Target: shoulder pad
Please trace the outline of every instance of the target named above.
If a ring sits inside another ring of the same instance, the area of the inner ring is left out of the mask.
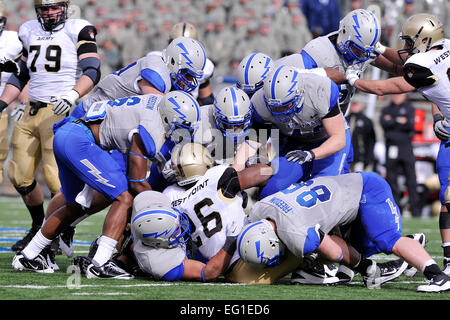
[[[428,87],[429,86],[435,85],[439,82],[437,76],[433,74],[429,68],[414,63],[408,62],[403,66],[404,78],[410,85],[416,88]]]

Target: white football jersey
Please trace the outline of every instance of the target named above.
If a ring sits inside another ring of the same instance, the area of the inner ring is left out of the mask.
[[[198,81],[200,85],[201,84],[211,78],[214,72],[215,67],[213,62],[209,59],[207,57],[203,71],[203,75],[201,79]],[[162,51],[152,51],[146,54],[148,56],[154,55],[162,57]],[[195,99],[199,98],[198,97],[199,87],[197,87],[191,92],[190,92]]]
[[[99,130],[100,148],[107,150],[112,150],[116,149],[125,154],[129,152],[133,134],[142,132],[143,129],[147,132],[145,136],[140,135],[144,145],[151,145],[155,154],[161,147],[165,138],[165,132],[161,118],[158,109],[158,104],[162,101],[162,96],[157,94],[149,94],[140,96],[133,96],[111,101],[101,101],[93,103],[88,109],[84,118],[87,122],[103,119],[100,125]],[[149,136],[150,142],[147,144],[145,138]],[[154,154],[149,154],[149,156],[154,156]]]
[[[303,64],[306,69],[318,67],[319,68],[332,68],[343,73],[345,73],[348,64],[342,59],[333,43],[330,41],[329,37],[338,34],[334,32],[327,35],[315,38],[307,43],[302,49],[308,54],[304,56],[300,53],[301,61],[295,63]],[[348,107],[354,94],[356,89],[348,84],[344,83],[342,84],[338,84],[340,93],[339,98],[339,104],[344,115],[347,115]],[[374,61],[374,58],[365,62],[361,66],[361,73],[365,71],[370,63]]]
[[[276,222],[277,232],[280,239],[294,255],[302,258],[306,239],[311,229],[318,227],[326,234],[336,226],[346,225],[355,220],[358,214],[363,186],[363,180],[360,173],[352,173],[337,176],[317,177],[308,181],[291,185],[286,189],[269,196],[257,202],[253,205],[248,218],[253,222],[263,219],[269,218]]]
[[[450,43],[450,39],[445,39],[443,43],[443,48],[438,50],[430,50],[426,52],[414,54],[406,61],[404,66],[412,65],[416,65],[423,68],[429,72],[428,77],[433,77],[435,81],[433,85],[429,86],[417,86],[417,90],[429,100],[437,105],[447,120],[450,120]],[[405,73],[405,77],[410,77],[414,78],[414,74],[409,75]]]
[[[37,20],[30,20],[21,25],[19,29],[19,37],[28,53],[27,64],[30,76],[29,87],[29,98],[35,100],[47,103],[50,103],[51,98],[56,98],[65,93],[72,90],[78,79],[83,73],[78,63],[77,46],[79,33],[86,26],[91,25],[88,21],[81,19],[68,19],[61,30],[50,32],[44,31],[40,24]],[[93,41],[96,36],[92,34]]]
[[[228,165],[219,165],[208,170],[190,189],[186,190],[175,184],[166,188],[163,192],[172,202],[172,206],[177,209],[184,212],[190,219],[191,223],[191,239],[196,249],[198,249],[202,256],[208,260],[217,254],[223,247],[225,243],[227,235],[236,236],[240,233],[241,229],[248,223],[246,215],[242,206],[243,202],[242,194],[238,193],[235,198],[231,199],[227,198],[222,194],[222,190],[218,184]],[[236,249],[231,261],[230,265],[240,257]]]
[[[172,86],[170,78],[169,71],[161,58],[156,56],[146,56],[113,73],[106,76],[98,83],[97,87],[101,89],[110,99],[121,98],[129,96],[139,95],[143,94],[138,85],[138,81],[144,78],[156,88],[164,94],[169,92]]]
[[[15,60],[21,54],[22,50],[22,44],[19,39],[17,32],[13,31],[5,30],[0,34],[0,59],[10,59]],[[12,73],[2,72],[0,74],[0,95],[3,90],[11,74]]]
[[[330,78],[312,74],[301,74],[298,86],[302,93],[304,98],[303,102],[303,106],[300,112],[295,115],[293,119],[288,122],[281,122],[274,118],[267,107],[264,98],[264,90],[258,90],[253,96],[251,100],[254,107],[254,110],[261,119],[274,125],[280,130],[283,135],[295,137],[299,143],[311,143],[320,142],[327,138],[328,136],[322,124],[322,118],[329,113],[332,107],[330,104],[332,94],[332,82]],[[335,92],[336,96],[339,93]]]

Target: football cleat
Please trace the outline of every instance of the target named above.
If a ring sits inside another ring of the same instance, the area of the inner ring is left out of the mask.
[[[336,273],[336,276],[339,280],[339,284],[349,283],[353,278],[355,276],[355,272],[351,269],[348,267],[344,265],[339,265],[338,269]]]
[[[436,293],[447,292],[445,291],[450,291],[450,277],[447,275],[443,273],[440,274],[435,276],[430,280],[428,282],[426,285],[420,285],[417,289],[418,292]]]
[[[99,236],[91,243],[88,254],[88,258],[92,260],[94,257],[98,248],[98,242],[100,238],[100,236]]]
[[[301,284],[324,285],[334,285],[340,283],[339,279],[336,275],[338,268],[333,265],[324,265],[317,261],[314,261],[313,265],[310,267],[297,270],[292,273],[290,282],[293,284]]]
[[[49,246],[45,247],[41,252],[41,256],[46,260],[47,265],[53,269],[54,271],[58,271],[59,270],[59,266],[56,264],[55,259],[55,253],[52,249],[50,244]]]
[[[90,279],[96,278],[103,279],[118,279],[127,280],[132,279],[135,277],[116,265],[111,259],[103,265],[99,267],[94,266],[92,263],[86,268],[86,277]]]
[[[444,268],[443,272],[447,275],[450,276],[450,259],[444,259]]]
[[[63,254],[64,253],[68,258],[72,257],[74,253],[73,244],[73,238],[75,231],[75,227],[70,226],[65,229],[61,233],[59,237],[59,246]]]
[[[72,265],[74,265],[78,267],[80,271],[81,274],[84,275],[86,274],[86,271],[89,265],[93,263],[92,262],[91,259],[85,256],[76,256],[72,261]]]
[[[32,239],[37,232],[39,231],[40,227],[41,226],[35,227],[37,226],[33,226],[25,236],[24,238],[16,242],[11,248],[13,251],[18,252],[22,251],[26,246]]]
[[[391,264],[385,263],[380,266],[374,261],[372,261],[372,265],[367,268],[366,273],[362,275],[364,283],[367,288],[371,289],[376,288],[380,288],[381,284],[386,283],[384,282],[390,281],[399,277],[404,271],[408,266],[407,262],[403,261],[399,267],[396,263],[393,267]]]
[[[35,272],[40,273],[53,273],[54,271],[47,263],[46,259],[41,255],[39,255],[33,259],[32,260],[26,259],[23,255],[19,253],[14,256],[12,263],[13,269],[21,271],[26,270]]]

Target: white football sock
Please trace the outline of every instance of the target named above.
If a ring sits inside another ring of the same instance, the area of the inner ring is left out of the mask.
[[[113,239],[106,236],[101,236],[98,241],[98,247],[96,253],[93,258],[91,262],[95,265],[93,266],[99,267],[106,263],[110,258],[115,248],[118,241]]]
[[[34,259],[35,257],[39,255],[42,250],[48,245],[51,244],[52,240],[48,239],[42,235],[41,230],[39,230],[35,235],[28,245],[22,251],[22,255],[23,253],[24,257],[30,260]]]

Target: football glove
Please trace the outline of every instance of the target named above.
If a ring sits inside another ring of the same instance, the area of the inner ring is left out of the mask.
[[[175,170],[173,169],[172,168],[172,164],[171,160],[168,160],[165,164],[163,169],[161,173],[167,182],[171,183],[175,183],[176,181],[176,177],[177,175]]]
[[[307,162],[313,161],[315,159],[315,155],[312,151],[294,150],[289,152],[288,152],[285,157],[286,157],[287,161],[294,162],[296,162],[301,165]]]
[[[345,74],[347,81],[351,86],[354,86],[354,84],[360,77],[361,70],[359,65],[352,65],[347,68]]]
[[[433,116],[434,124],[434,126],[433,126],[436,137],[442,141],[447,141],[450,137],[450,132],[445,128],[450,127],[450,123],[440,114],[437,114]]]
[[[21,103],[17,105],[11,113],[11,116],[16,122],[20,120],[23,116],[26,105],[27,104]]]
[[[75,90],[71,90],[57,99],[54,99],[50,102],[53,104],[53,108],[54,114],[59,115],[65,114],[66,113],[70,111],[71,107],[75,104],[76,100],[80,97],[79,93]]]
[[[15,74],[17,77],[20,73],[20,68],[18,64],[18,63],[13,60],[9,59],[5,59],[5,60],[0,61],[0,72],[7,72]]]
[[[383,45],[379,42],[377,42],[375,46],[375,52],[381,55],[383,55],[386,50],[386,46]]]

